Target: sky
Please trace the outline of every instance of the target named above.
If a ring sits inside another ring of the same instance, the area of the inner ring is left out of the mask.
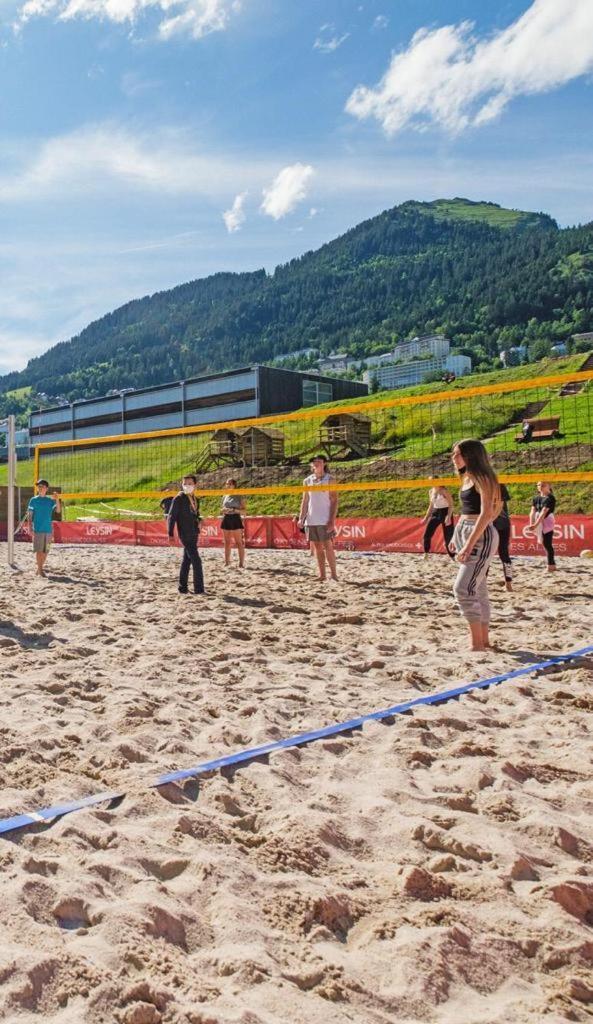
[[[27,361],[129,300],[219,271],[267,270],[320,246],[363,220],[406,200],[464,196],[552,214],[562,226],[593,221],[593,0],[239,0],[0,0],[0,374],[24,367]]]

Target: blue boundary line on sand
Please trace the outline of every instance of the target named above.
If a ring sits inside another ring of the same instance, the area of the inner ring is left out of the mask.
[[[158,788],[168,784],[187,780],[214,771],[255,760],[277,751],[300,746],[322,739],[361,728],[365,723],[384,720],[420,707],[435,705],[454,699],[473,691],[487,688],[505,681],[534,673],[593,653],[593,644],[575,651],[491,677],[400,703],[389,708],[370,713],[339,723],[271,742],[258,747],[247,748],[232,754],[201,763],[191,768],[165,773],[149,784],[145,788]],[[126,792],[102,792],[69,802],[14,816],[0,820],[0,834],[19,830],[31,825],[47,822],[70,813],[103,803],[120,800],[126,796]]]

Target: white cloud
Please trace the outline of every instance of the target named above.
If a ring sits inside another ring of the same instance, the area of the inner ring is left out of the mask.
[[[389,23],[389,19],[384,15],[377,15],[374,20],[372,26],[372,30],[381,30],[386,29]]]
[[[434,125],[456,132],[495,120],[515,96],[544,92],[560,86],[593,70],[593,0],[535,0],[524,14],[509,26],[484,39],[477,38],[469,21],[432,30],[424,28],[417,31],[407,49],[394,55],[384,76],[375,88],[358,86],[347,100],[346,111],[360,119],[373,118],[378,120],[387,134],[392,135],[407,127],[421,129]]]
[[[246,217],[244,209],[244,203],[248,194],[246,191],[237,195],[234,200],[231,208],[225,211],[222,216],[228,232],[233,233],[240,229],[245,221]]]
[[[232,155],[221,156],[199,149],[183,131],[168,129],[145,134],[133,134],[114,123],[84,126],[68,134],[50,138],[36,145],[32,141],[21,147],[21,154],[0,161],[6,168],[13,163],[13,170],[5,169],[0,178],[0,202],[39,201],[49,198],[65,199],[112,192],[114,184],[128,189],[173,195],[198,195],[221,199],[236,187],[237,167]],[[257,188],[270,172],[269,161],[253,161],[241,165],[241,176],[248,186]]]
[[[49,16],[62,21],[77,19],[109,21],[120,24],[132,23],[149,10],[154,9],[162,15],[158,30],[159,36],[165,40],[177,35],[184,35],[198,39],[213,32],[225,30],[233,14],[240,10],[241,0],[27,0],[19,9],[18,23],[23,23],[33,18]]]
[[[337,50],[349,37],[350,33],[346,32],[340,36],[335,33],[335,26],[329,23],[321,26],[319,30],[319,34],[313,44],[313,48],[323,53],[331,53]]]
[[[313,166],[297,163],[285,167],[279,172],[269,188],[263,190],[263,201],[260,209],[266,214],[278,220],[289,214],[306,195],[309,182],[314,173]]]

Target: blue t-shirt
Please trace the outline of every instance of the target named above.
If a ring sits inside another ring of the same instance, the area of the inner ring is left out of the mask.
[[[57,503],[52,497],[38,495],[30,499],[28,510],[32,512],[33,527],[33,531],[37,533],[52,533],[52,515]]]

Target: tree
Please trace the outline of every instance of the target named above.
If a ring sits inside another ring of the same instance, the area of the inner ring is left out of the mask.
[[[551,351],[551,341],[541,338],[529,345],[529,357],[531,361],[538,361],[550,355]]]

